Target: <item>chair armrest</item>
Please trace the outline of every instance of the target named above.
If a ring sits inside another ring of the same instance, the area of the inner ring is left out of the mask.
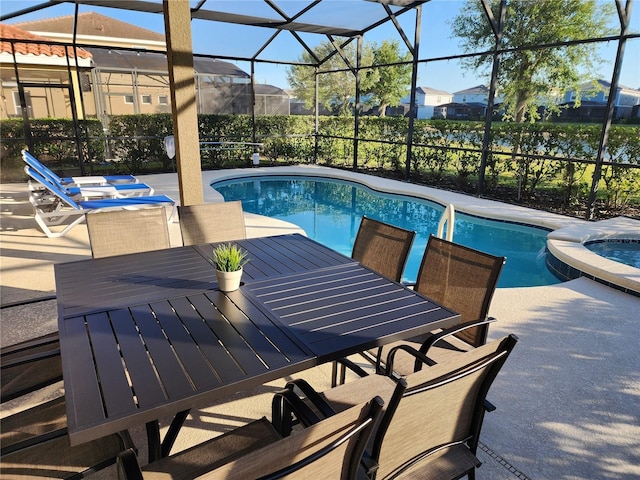
[[[443,338],[454,335],[455,334],[466,329],[479,326],[486,324],[495,322],[497,320],[492,317],[488,317],[488,318],[464,323],[443,330],[437,333],[432,334],[424,341],[419,350],[422,353],[426,355],[429,349],[437,342]]]
[[[67,435],[67,428],[65,427],[30,437],[20,441],[11,444],[0,449],[0,455],[4,456],[42,443]]]
[[[143,480],[142,473],[137,458],[136,454],[132,448],[125,450],[119,454],[116,462],[117,464],[118,480]]]
[[[334,387],[345,382],[347,368],[360,377],[364,377],[368,375],[366,371],[354,362],[346,358],[340,358],[332,362],[331,387]],[[372,364],[377,366],[379,363],[378,359],[373,359],[368,356],[366,352],[360,352],[360,355]],[[340,367],[340,372],[338,373],[339,365]]]
[[[431,366],[437,363],[435,362],[419,351],[409,345],[405,344],[401,344],[397,346],[392,348],[387,355],[385,375],[390,377],[397,378],[397,375],[394,375],[393,370],[393,364],[396,353],[401,350],[415,357],[416,363],[425,364]]]
[[[3,387],[0,391],[0,403],[4,403],[62,380],[62,364],[61,364],[59,343],[57,339],[53,341],[44,341],[39,343],[35,340],[31,342],[25,342],[3,349],[0,355],[0,376]]]
[[[297,379],[288,382],[285,387],[292,390],[296,386],[318,410],[325,419],[332,416],[336,413],[329,403],[303,379]]]
[[[4,369],[24,365],[56,356],[60,356],[60,348],[55,348],[50,350],[38,352],[27,355],[22,356],[15,358],[2,359],[2,369]]]
[[[283,437],[289,436],[292,430],[293,420],[293,415],[295,415],[296,421],[305,427],[312,425],[335,414],[333,408],[305,381],[301,379],[297,379],[287,383],[284,389],[275,393],[272,402],[272,423],[277,432]],[[318,412],[314,411],[309,404],[304,401],[293,389],[298,388],[306,399]]]

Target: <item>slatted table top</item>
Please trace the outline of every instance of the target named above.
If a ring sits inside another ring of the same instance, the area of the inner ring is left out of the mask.
[[[406,288],[299,234],[238,241],[251,258],[243,276],[244,285],[236,292],[219,292],[210,258],[212,245],[178,248],[56,265],[59,323],[69,434],[74,445],[191,408],[206,406],[216,400],[351,353],[454,324],[459,316]]]

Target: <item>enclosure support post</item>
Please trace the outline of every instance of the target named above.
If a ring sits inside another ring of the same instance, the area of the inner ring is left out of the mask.
[[[487,108],[485,116],[485,123],[479,172],[477,190],[478,195],[483,195],[485,188],[485,174],[490,148],[491,130],[496,88],[500,59],[500,52],[503,36],[503,30],[506,13],[506,0],[502,0],[500,4],[500,17],[497,25],[490,6],[487,0],[482,0],[482,5],[493,31],[495,38],[495,44],[493,56],[493,61]]]
[[[314,142],[315,140],[314,149],[314,163],[318,164],[318,151],[319,147],[318,143],[319,121],[319,111],[318,113],[319,105],[319,82],[318,77],[319,67],[320,66],[316,65],[314,79],[315,77],[315,87],[314,110]]]
[[[186,0],[163,0],[163,6],[165,29],[173,124],[174,130],[180,199],[181,205],[192,205],[204,203],[197,113],[192,47],[190,3]]]
[[[421,19],[422,5],[418,5],[416,9],[415,34],[414,39],[414,47],[412,53],[412,74],[411,81],[410,102],[408,128],[407,139],[407,145],[405,167],[405,180],[409,181],[412,155],[412,147],[414,131],[414,124],[417,116],[416,99],[416,94],[418,70],[419,47],[421,30]]]
[[[354,138],[353,149],[354,147],[353,156],[353,170],[357,171],[358,159],[359,133],[360,109],[361,79],[360,70],[363,40],[363,36],[361,35],[357,37],[357,50],[356,59],[355,80],[356,78],[355,93],[354,118]]]
[[[621,25],[621,35],[619,39],[617,51],[605,114],[604,123],[599,144],[589,197],[585,216],[586,220],[593,220],[594,216],[594,206],[601,176],[603,159],[608,140],[609,133],[614,112],[614,106],[626,41],[630,23],[631,13],[631,6],[632,0],[627,0],[625,9],[623,9],[622,0],[616,0],[616,5]]]
[[[257,142],[256,112],[256,105],[255,82],[255,62],[253,59],[251,62],[251,94],[252,116],[252,143],[254,143],[253,153],[258,152]]]

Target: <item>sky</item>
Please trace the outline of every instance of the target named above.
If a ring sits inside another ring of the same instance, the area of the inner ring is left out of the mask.
[[[248,27],[193,20],[192,25],[192,39],[194,53],[246,57],[252,57],[272,35],[273,29]],[[420,47],[420,58],[438,58],[462,53],[457,40],[451,37],[450,25],[464,2],[460,0],[433,0],[423,6]],[[488,84],[488,79],[472,71],[464,70],[456,60],[442,60],[421,64],[418,73],[418,85],[453,93],[482,84]],[[315,11],[315,17],[304,20],[320,20],[326,16],[342,26],[365,25],[372,18],[381,16],[381,6],[372,2],[365,2],[372,14],[371,18],[354,9],[355,4],[362,4],[361,0],[328,0],[322,4],[323,11]],[[165,32],[162,15],[132,12],[111,8],[89,7],[81,5],[80,12],[93,11],[160,33]],[[283,32],[261,53],[259,58],[284,61],[296,61],[302,54],[303,48],[289,32]],[[631,39],[627,43],[619,84],[631,88],[640,88],[640,39]],[[255,66],[256,82],[271,84],[285,89],[289,87],[286,77],[288,66],[259,63]],[[15,23],[44,18],[72,15],[74,11],[74,4],[61,4],[9,20],[5,23]],[[365,41],[379,43],[385,40],[397,40],[400,44],[404,44],[395,27],[389,22],[365,34]],[[617,45],[613,42],[599,47],[599,53],[605,61],[600,70],[599,78],[610,81]],[[254,15],[273,14],[263,1],[249,0],[235,0],[229,8],[240,9],[242,13]],[[0,5],[0,16],[44,3],[44,1],[14,0],[1,0]],[[415,17],[411,12],[398,18],[407,36],[413,41]],[[308,2],[297,0],[278,0],[278,4],[288,14],[292,14]],[[302,39],[312,47],[325,40],[323,35],[301,34]],[[640,4],[632,12],[632,32],[640,32]],[[246,72],[250,73],[250,63],[240,61],[235,63]],[[224,8],[225,2],[215,2]]]

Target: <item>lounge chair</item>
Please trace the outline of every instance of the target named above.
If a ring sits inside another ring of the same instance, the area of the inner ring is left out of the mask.
[[[135,455],[131,450],[122,453],[118,459],[118,472],[120,480],[174,478],[197,478],[234,480],[291,478],[289,479],[332,479],[355,480],[364,449],[381,414],[382,404],[378,397],[370,401],[361,403],[284,439],[279,436],[271,424],[264,417],[193,447],[140,468]]]
[[[288,382],[285,389],[275,394],[273,401],[272,421],[278,432],[286,437],[295,421],[306,427],[307,419],[320,415],[322,418],[350,407],[375,392],[385,401],[385,412],[374,434],[370,450],[365,455],[363,467],[369,478],[378,480],[410,478],[419,478],[445,480],[464,477],[475,478],[475,469],[480,465],[476,453],[485,412],[483,405],[488,390],[517,342],[517,337],[510,335],[454,357],[437,365],[427,367],[398,380],[386,375],[370,375],[319,393],[302,379]],[[420,361],[428,360],[422,354],[405,346],[405,352],[409,351]],[[388,369],[393,369],[393,357],[396,350],[391,350]]]
[[[75,226],[84,221],[86,212],[113,209],[135,209],[161,205],[171,206],[171,212],[168,218],[172,220],[175,214],[175,202],[169,197],[164,195],[136,197],[110,198],[82,201],[77,201],[71,198],[65,191],[48,181],[30,167],[26,165],[24,170],[28,170],[28,174],[45,186],[51,198],[45,203],[40,196],[30,195],[30,201],[34,207],[35,219],[38,224],[46,235],[51,238],[58,237],[65,235]],[[62,224],[66,225],[61,231],[53,232],[50,227]]]
[[[90,212],[86,214],[86,221],[93,259],[117,255],[170,248],[170,241],[166,213],[164,207],[154,207],[135,210],[117,210]]]
[[[185,246],[245,239],[246,233],[243,210],[241,201],[233,201],[184,206],[178,206],[178,215],[183,242]]]
[[[29,183],[29,188],[33,195],[46,195],[47,185],[42,183],[42,179],[48,180],[50,184],[57,186],[75,200],[83,199],[132,196],[153,195],[154,189],[148,185],[140,182],[132,176],[122,176],[130,177],[136,181],[127,182],[118,182],[110,183],[107,179],[115,179],[121,176],[93,177],[74,177],[78,182],[64,182],[71,179],[64,179],[58,176],[27,151],[22,149],[22,158],[30,169],[25,168],[25,172],[33,179]],[[31,175],[31,170],[36,172],[41,176],[36,178]]]
[[[131,183],[139,183],[139,181],[134,175],[118,175],[96,176],[69,177],[61,178],[28,151],[23,149],[22,154],[23,161],[44,176],[56,183],[67,186],[94,185],[124,184]]]

